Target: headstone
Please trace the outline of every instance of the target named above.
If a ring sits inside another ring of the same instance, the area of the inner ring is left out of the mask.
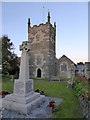
[[[31,79],[29,79],[29,57],[28,53],[30,50],[29,46],[30,48],[30,46],[28,41],[24,41],[22,44],[21,46],[20,44],[20,49],[22,52],[21,59],[20,70],[19,79],[14,81],[14,93],[6,96],[3,100],[3,107],[7,109],[14,110],[21,113],[28,114],[32,111],[32,109],[36,108],[37,107],[44,102],[44,97],[45,97],[44,95],[40,95],[40,93],[37,93],[33,91],[33,80]]]

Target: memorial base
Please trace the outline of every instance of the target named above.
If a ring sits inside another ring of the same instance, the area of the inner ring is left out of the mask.
[[[44,101],[44,97],[45,97],[44,95],[40,95],[40,93],[34,92],[33,91],[33,87],[30,86],[33,86],[33,81],[31,80],[25,81],[27,82],[23,81],[16,80],[14,86],[14,93],[6,96],[3,100],[2,103],[2,107],[7,109],[16,111],[17,112],[25,114],[29,114],[32,110],[41,105]]]
[[[44,102],[44,96],[39,94],[40,93],[35,93],[35,91],[32,95],[24,98],[14,95],[15,94],[8,95],[4,98],[2,102],[4,104],[2,104],[4,108],[11,110],[13,110],[20,113],[27,114],[28,114],[34,109],[40,105]]]

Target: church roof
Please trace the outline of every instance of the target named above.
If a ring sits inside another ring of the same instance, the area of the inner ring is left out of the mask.
[[[70,59],[65,55],[63,55],[63,56],[59,58],[59,61],[63,60],[61,59],[66,59],[76,66],[76,64]]]

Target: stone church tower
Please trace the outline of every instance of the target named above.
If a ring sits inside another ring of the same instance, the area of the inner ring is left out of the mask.
[[[29,17],[28,20],[28,41],[29,41],[31,46],[30,57],[30,76],[33,77],[50,78],[51,76],[55,76],[56,72],[55,68],[56,66],[55,67],[56,55],[56,24],[54,21],[54,26],[51,24],[50,19],[50,12],[48,12],[47,21],[44,25],[44,23],[42,23],[38,25],[31,26],[30,19]]]

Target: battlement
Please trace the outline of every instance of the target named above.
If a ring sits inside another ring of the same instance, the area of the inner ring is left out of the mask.
[[[44,27],[45,26],[50,27],[54,29],[56,29],[55,26],[54,27],[51,23],[45,22],[47,23],[41,23],[37,25],[30,26],[31,29],[40,27]]]
[[[30,19],[29,17],[28,20],[28,33],[30,33],[30,30],[41,28],[45,27],[49,28],[51,28],[54,32],[56,29],[56,23],[54,21],[54,25],[51,24],[50,19],[50,12],[48,12],[47,21],[46,23],[40,23],[39,25],[35,25],[31,26]],[[47,28],[43,28],[45,29]]]

